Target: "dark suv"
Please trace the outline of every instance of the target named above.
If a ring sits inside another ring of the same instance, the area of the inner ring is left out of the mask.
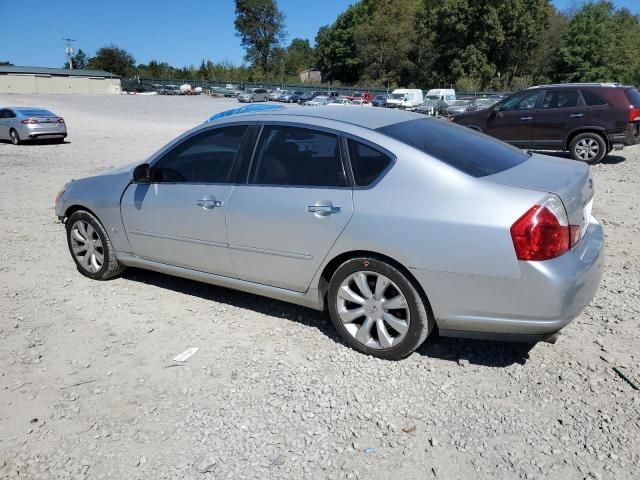
[[[620,149],[640,142],[640,93],[635,87],[601,83],[563,84],[536,86],[509,96],[491,108],[457,115],[452,120],[457,123],[483,132],[523,149],[569,151],[573,159],[595,164],[613,149]]]

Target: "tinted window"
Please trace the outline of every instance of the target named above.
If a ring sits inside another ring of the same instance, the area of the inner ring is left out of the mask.
[[[349,155],[356,185],[361,186],[367,186],[374,182],[393,160],[383,153],[364,144],[349,139],[348,142]]]
[[[605,105],[606,101],[602,99],[599,95],[591,91],[586,90],[582,90],[582,95],[586,105],[591,106]]]
[[[547,109],[576,107],[578,103],[578,90],[551,90],[546,92],[543,102],[542,108]]]
[[[514,96],[508,99],[500,105],[500,111],[516,111],[527,110],[535,108],[536,103],[538,95],[537,91],[532,92],[525,92]]]
[[[16,116],[15,114],[12,110],[8,109],[3,109],[5,110],[0,110],[0,118],[13,118]]]
[[[412,120],[383,127],[378,130],[387,135],[412,146],[474,177],[479,177],[495,174],[521,164],[528,159],[531,155],[505,143],[467,128],[432,118]]]
[[[626,95],[631,105],[635,107],[640,107],[640,92],[635,88],[631,88],[626,90]]]
[[[41,109],[21,109],[17,110],[23,115],[29,117],[42,116],[46,117],[55,116],[53,113],[47,110]]]
[[[234,160],[238,152],[247,126],[233,126],[204,132],[189,139],[179,145],[169,152],[153,165],[152,173],[154,182],[228,183]]]
[[[256,184],[310,186],[346,186],[346,178],[340,156],[338,145],[338,139],[335,135],[308,129],[283,126],[265,126],[262,133],[255,160],[255,168],[252,182]]]

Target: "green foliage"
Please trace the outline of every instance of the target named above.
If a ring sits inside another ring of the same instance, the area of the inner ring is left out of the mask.
[[[88,65],[87,57],[85,53],[82,49],[78,49],[75,55],[71,56],[72,68],[75,69],[86,69]],[[63,68],[69,68],[69,64],[67,61],[63,66]]]
[[[87,64],[88,68],[99,70],[103,70],[124,77],[128,76],[134,72],[135,68],[135,59],[129,52],[112,44],[101,48],[97,51],[95,57],[90,58]]]
[[[314,50],[307,39],[294,38],[286,50],[284,71],[287,76],[295,76],[300,72],[309,68],[314,67],[315,59],[315,54]]]
[[[281,45],[285,37],[284,24],[284,14],[278,9],[275,0],[235,0],[236,12],[235,26],[242,45],[246,51],[245,59],[252,65],[255,77],[261,79],[281,70],[281,65],[284,58],[284,54]]]

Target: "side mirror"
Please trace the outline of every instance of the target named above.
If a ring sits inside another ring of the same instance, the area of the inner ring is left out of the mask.
[[[133,181],[137,183],[149,183],[151,180],[151,172],[149,164],[145,163],[137,166],[133,171]]]

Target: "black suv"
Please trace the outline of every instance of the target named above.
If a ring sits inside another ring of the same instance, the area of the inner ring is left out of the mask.
[[[574,83],[536,86],[509,96],[492,107],[487,109],[455,115],[452,120],[457,123],[483,132],[523,149],[569,151],[573,159],[593,164],[599,162],[609,151],[640,143],[640,93],[635,87],[601,83]]]

